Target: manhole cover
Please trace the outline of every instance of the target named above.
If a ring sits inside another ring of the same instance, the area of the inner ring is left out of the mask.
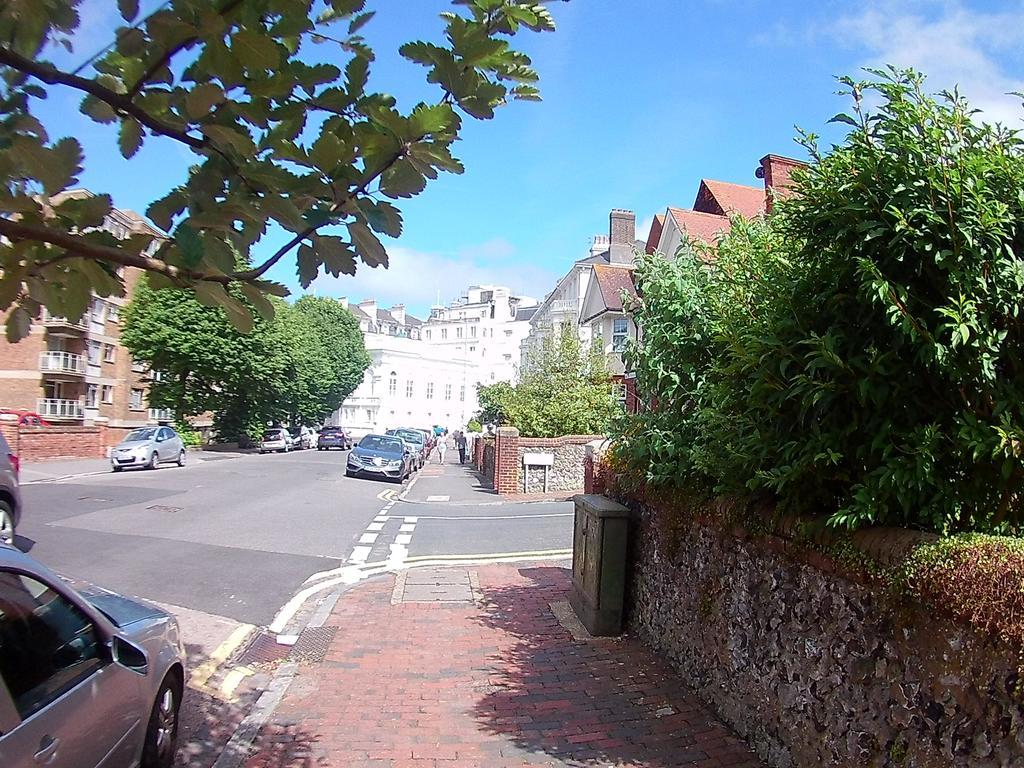
[[[289,659],[293,661],[304,661],[314,663],[322,662],[330,645],[336,633],[337,627],[324,627],[308,627],[301,632],[289,655]]]
[[[285,659],[292,647],[277,643],[275,635],[264,632],[259,632],[239,657],[238,661],[239,665],[262,663],[272,663]]]
[[[152,505],[145,508],[148,510],[164,513],[176,513],[182,511],[182,508],[178,507],[169,506],[161,505]]]

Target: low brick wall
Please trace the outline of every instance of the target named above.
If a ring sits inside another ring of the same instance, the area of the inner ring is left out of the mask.
[[[63,458],[101,458],[106,456],[109,444],[106,425],[86,426],[77,426],[21,427],[8,423],[0,423],[0,429],[12,450],[22,462],[27,462]]]
[[[667,524],[645,506],[621,499],[635,510],[627,616],[629,630],[670,660],[696,690],[772,766],[896,766],[918,768],[1024,766],[1024,709],[1013,691],[1021,676],[1016,650],[901,601],[844,573],[838,564],[786,534],[756,538],[698,523]],[[855,535],[855,546],[884,561],[897,559],[923,536],[906,531],[878,530]]]
[[[518,461],[520,475],[519,490],[526,493],[537,493],[545,491],[544,484],[544,469],[539,467],[530,468],[528,473],[523,465],[523,457],[528,453],[554,454],[554,465],[547,469],[547,492],[583,490],[585,485],[585,461],[587,444],[595,440],[603,440],[601,436],[564,436],[556,438],[519,438]]]

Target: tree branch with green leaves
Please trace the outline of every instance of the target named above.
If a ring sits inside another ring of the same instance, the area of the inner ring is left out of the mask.
[[[403,218],[394,201],[415,197],[442,172],[461,174],[463,166],[450,152],[466,116],[484,121],[509,100],[539,100],[538,77],[528,56],[510,45],[516,33],[551,31],[555,26],[545,0],[453,0],[454,11],[441,14],[443,36],[440,42],[412,41],[401,46],[400,55],[426,69],[426,82],[439,90],[437,99],[402,112],[393,96],[368,88],[374,53],[362,32],[373,16],[365,0],[220,0],[172,0],[141,19],[137,0],[118,0],[125,26],[116,29],[112,46],[91,62],[89,76],[62,70],[48,58],[58,43],[69,47],[79,29],[78,0],[13,0],[0,7],[0,191],[0,310],[8,310],[7,337],[23,338],[42,308],[74,318],[83,314],[92,295],[124,295],[121,266],[145,270],[154,286],[192,290],[204,301],[225,307],[241,326],[252,325],[251,313],[240,311],[227,288],[238,283],[253,306],[272,312],[270,303],[252,297],[288,292],[264,276],[277,263],[294,256],[300,285],[307,288],[319,274],[354,275],[358,265],[387,268],[388,257],[380,236],[399,237]],[[116,127],[119,153],[131,160],[148,141],[174,146],[197,156],[185,179],[149,205],[145,213],[167,236],[144,230],[118,240],[103,228],[114,204],[111,194],[71,194],[86,163],[80,143],[34,116],[34,105],[59,89],[81,92],[81,111],[95,122]],[[286,243],[265,257],[261,252],[283,229]]]

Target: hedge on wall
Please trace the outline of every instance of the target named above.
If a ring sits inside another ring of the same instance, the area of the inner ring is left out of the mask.
[[[980,123],[959,94],[926,95],[920,74],[892,69],[874,72],[867,82],[842,79],[853,102],[853,112],[833,118],[852,127],[844,143],[823,154],[812,134],[802,139],[814,161],[794,177],[793,193],[764,220],[738,221],[714,248],[690,242],[673,258],[643,257],[637,272],[642,301],[633,310],[644,337],[628,352],[639,386],[658,406],[620,424],[616,461],[655,486],[701,483],[715,493],[753,493],[772,497],[784,512],[830,512],[832,525],[894,524],[940,531],[1018,532],[1022,523],[1024,382],[1024,145],[1016,132]],[[870,91],[880,106],[868,110],[863,97]]]

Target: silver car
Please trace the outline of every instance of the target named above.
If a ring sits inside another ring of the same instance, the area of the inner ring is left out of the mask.
[[[19,469],[18,457],[12,452],[4,437],[0,433],[0,543],[14,544],[16,527],[20,524],[21,508],[21,501],[18,477]]]
[[[118,472],[127,467],[143,467],[155,470],[160,463],[174,462],[181,466],[185,466],[186,454],[183,442],[176,432],[168,426],[138,428],[131,432],[116,446],[112,449],[111,458],[112,471]]]
[[[0,550],[0,767],[19,768],[42,765],[52,768],[109,768],[140,765],[144,768],[169,768],[174,762],[180,705],[185,677],[184,650],[175,618],[154,606],[93,587],[75,589],[31,558],[5,545]]]

